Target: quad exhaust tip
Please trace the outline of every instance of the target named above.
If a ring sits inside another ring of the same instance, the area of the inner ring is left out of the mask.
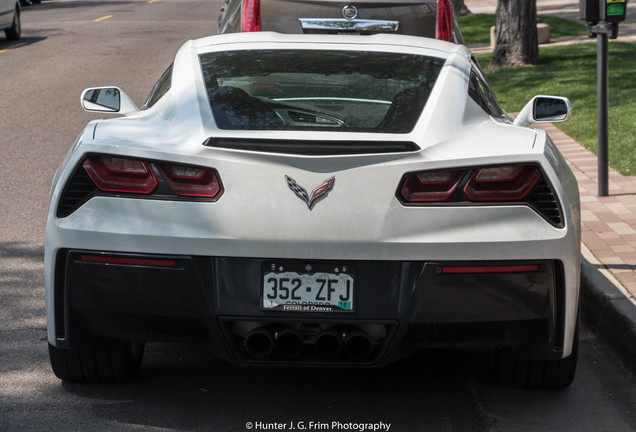
[[[304,342],[300,333],[295,328],[287,327],[277,333],[276,342],[277,353],[282,357],[289,359],[299,357],[303,350]]]
[[[351,328],[347,330],[339,330],[334,327],[321,330],[316,336],[305,334],[299,329],[289,326],[284,327],[278,331],[271,325],[259,325],[253,322],[243,322],[234,327],[234,333],[241,338],[246,352],[251,357],[257,359],[264,359],[274,353],[278,357],[291,360],[306,354],[305,345],[312,345],[315,356],[322,360],[329,361],[337,360],[345,355],[352,361],[360,362],[369,359],[374,353],[374,337],[367,332],[359,328]]]
[[[316,338],[314,344],[314,350],[317,355],[324,360],[333,360],[341,355],[343,348],[343,339],[341,334],[335,330],[329,329],[331,330],[323,330]]]
[[[252,330],[248,333],[245,339],[245,349],[250,356],[261,359],[266,357],[272,353],[274,346],[273,332],[269,327],[263,326],[264,327],[259,327]]]
[[[373,353],[373,344],[369,335],[361,330],[354,330],[347,334],[344,343],[344,349],[347,356],[351,359],[357,361],[362,361],[368,358]]]

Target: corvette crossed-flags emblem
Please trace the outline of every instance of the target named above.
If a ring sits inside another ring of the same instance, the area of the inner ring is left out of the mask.
[[[288,185],[291,190],[302,200],[307,204],[310,211],[316,202],[322,198],[324,198],[328,192],[332,189],[335,181],[335,177],[332,177],[326,180],[319,186],[314,189],[311,194],[308,194],[306,190],[296,183],[296,181],[290,177],[286,175],[285,177]]]

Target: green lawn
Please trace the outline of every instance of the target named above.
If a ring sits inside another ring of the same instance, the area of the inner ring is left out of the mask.
[[[567,46],[545,47],[540,49],[540,65],[528,67],[488,69],[491,53],[486,53],[475,55],[485,70],[491,85],[504,109],[509,112],[518,112],[529,99],[538,94],[567,96],[573,103],[573,113],[568,121],[558,124],[563,131],[596,153],[597,132],[596,106],[596,43],[581,43]],[[636,43],[612,42],[609,45],[610,58],[609,127],[609,162],[612,167],[625,175],[636,175],[636,80],[633,73],[636,69]]]
[[[461,16],[457,17],[459,25],[467,45],[475,44],[490,43],[490,27],[494,25],[495,19],[495,14],[473,14],[475,15]],[[587,29],[583,22],[579,23],[557,17],[541,15],[538,17],[544,22],[550,25],[551,39],[567,36],[587,35]]]

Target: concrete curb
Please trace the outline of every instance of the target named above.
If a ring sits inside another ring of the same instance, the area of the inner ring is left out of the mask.
[[[587,248],[583,245],[582,256],[581,287],[581,309],[582,319],[591,325],[594,331],[617,353],[627,369],[636,376],[636,303],[603,265],[598,262]]]

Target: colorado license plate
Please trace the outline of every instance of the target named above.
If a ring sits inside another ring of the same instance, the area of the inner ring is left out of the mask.
[[[354,276],[353,269],[346,265],[282,264],[269,263],[264,266],[262,274],[262,309],[272,311],[307,312],[354,312]]]

